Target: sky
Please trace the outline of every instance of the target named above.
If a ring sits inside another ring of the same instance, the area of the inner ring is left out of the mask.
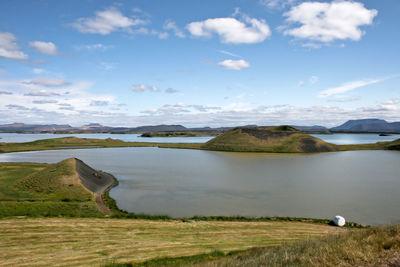
[[[321,1],[279,0],[137,0],[125,1],[75,0],[63,1],[41,0],[1,0],[0,5],[0,124],[19,122],[33,124],[69,124],[73,126],[95,123],[111,126],[131,126],[169,124],[180,124],[188,127],[286,124],[336,126],[350,119],[379,118],[391,122],[400,120],[400,0]]]

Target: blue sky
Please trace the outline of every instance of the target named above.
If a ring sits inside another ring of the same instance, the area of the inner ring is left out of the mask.
[[[186,126],[229,126],[250,124],[267,125],[285,124],[334,126],[349,119],[378,118],[400,122],[400,18],[400,5],[399,0],[371,1],[230,0],[208,1],[143,1],[95,1],[91,0],[69,1],[0,1],[0,123],[22,122],[27,123],[50,123],[78,125],[94,122],[112,126],[132,126],[156,124],[182,124]]]

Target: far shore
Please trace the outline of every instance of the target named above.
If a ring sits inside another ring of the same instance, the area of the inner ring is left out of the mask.
[[[31,142],[19,143],[10,143],[0,142],[0,153],[21,152],[34,151],[51,150],[74,149],[91,149],[100,148],[123,147],[153,147],[164,148],[187,149],[205,150],[202,143],[173,143],[139,142],[127,142],[117,139],[108,138],[106,139],[96,139],[72,137],[64,137],[60,138],[44,139]],[[372,144],[335,145],[339,149],[336,151],[372,150],[398,150],[400,139],[390,142],[379,142]],[[274,153],[269,151],[258,151],[253,153]],[[388,146],[392,145],[393,149]],[[282,152],[274,152],[277,153],[284,153]]]

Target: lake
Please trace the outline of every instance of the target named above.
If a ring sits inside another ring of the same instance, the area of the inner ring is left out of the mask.
[[[400,222],[400,157],[400,151],[354,151],[312,154],[275,154],[253,153],[233,153],[193,150],[163,149],[151,147],[137,148],[108,148],[26,152],[0,154],[0,161],[25,162],[43,162],[54,163],[70,157],[77,157],[93,167],[114,174],[120,182],[119,186],[111,190],[110,195],[116,199],[119,207],[130,212],[152,214],[165,214],[175,217],[185,217],[197,215],[289,216],[296,217],[331,218],[338,214],[343,216],[348,220],[366,224],[387,224]]]
[[[81,138],[89,138],[104,139],[108,138],[119,139],[124,141],[141,142],[174,143],[205,143],[214,137],[212,136],[190,137],[154,137],[150,138],[140,137],[140,134],[104,134],[100,133],[88,134],[31,134],[9,133],[0,133],[0,142],[28,142],[45,139],[67,137],[75,136]],[[396,134],[389,136],[380,136],[376,134],[313,134],[311,135],[330,143],[337,144],[363,144],[380,142],[385,141],[392,141],[400,138],[400,134]]]

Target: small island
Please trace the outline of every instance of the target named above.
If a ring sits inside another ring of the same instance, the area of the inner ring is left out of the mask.
[[[218,133],[214,132],[200,132],[188,131],[185,131],[181,132],[146,132],[141,134],[140,137],[144,137],[148,138],[155,137],[195,137],[210,136],[214,136]]]
[[[282,125],[284,126],[256,127],[236,127],[218,136],[204,144],[201,148],[208,150],[242,152],[261,152],[284,153],[294,153],[327,152],[338,151],[339,149],[337,145],[331,144],[307,134],[303,133],[296,129],[290,126]]]

